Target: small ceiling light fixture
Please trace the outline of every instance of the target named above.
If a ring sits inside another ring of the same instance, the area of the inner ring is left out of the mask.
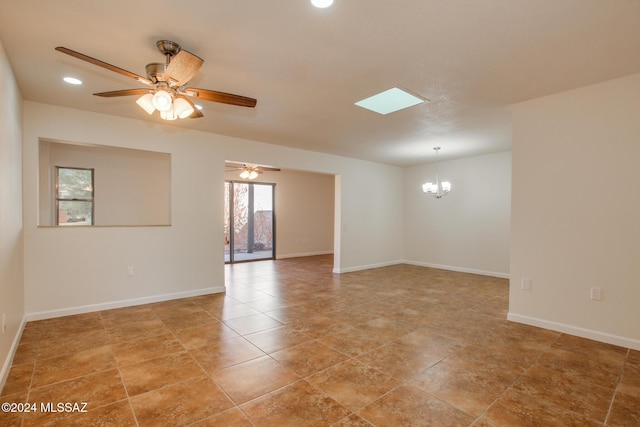
[[[171,95],[166,91],[162,89],[158,89],[153,96],[152,101],[153,105],[157,110],[162,112],[164,111],[168,111],[171,109],[173,100]]]
[[[173,108],[178,117],[182,119],[187,118],[194,112],[194,108],[190,102],[183,98],[179,97],[175,99],[173,104]]]
[[[83,82],[80,80],[76,78],[72,77],[64,77],[63,80],[67,83],[71,84],[72,85],[82,85]]]
[[[151,93],[147,93],[135,101],[142,108],[150,115],[156,110],[154,105],[153,104],[153,94]]]
[[[245,165],[243,165],[243,169],[241,173],[240,172],[240,177],[243,179],[247,179],[252,180],[258,177],[259,173],[257,169],[257,168],[251,166]]]
[[[422,187],[424,193],[435,198],[439,199],[447,195],[451,190],[451,183],[447,181],[440,182],[439,180],[437,168],[437,160],[438,152],[441,147],[434,147],[436,154],[436,180],[435,184],[431,182],[424,183]]]
[[[312,5],[318,8],[326,8],[332,5],[334,0],[311,0]]]
[[[392,88],[362,100],[355,103],[358,106],[375,112],[384,115],[423,103],[429,100],[417,96],[397,87]]]
[[[175,96],[163,89],[159,89],[154,93],[147,93],[136,100],[136,103],[150,115],[158,110],[162,119],[167,120],[185,119],[191,116],[197,107],[188,100],[180,96]]]

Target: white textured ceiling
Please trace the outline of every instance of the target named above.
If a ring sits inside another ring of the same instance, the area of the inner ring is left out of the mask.
[[[91,93],[140,87],[138,82],[54,51],[55,46],[64,46],[144,76],[145,64],[164,60],[154,45],[158,39],[174,40],[206,61],[190,85],[257,98],[257,107],[253,109],[203,102],[205,117],[171,124],[271,143],[398,165],[412,165],[434,160],[433,146],[442,146],[440,160],[510,150],[511,140],[510,104],[640,72],[640,0],[335,0],[333,8],[316,9],[306,0],[157,0],[153,1],[119,0],[0,0],[0,36],[24,98],[28,100],[159,122],[157,115],[150,117],[135,104],[135,97],[98,98]],[[424,104],[384,116],[356,107],[354,102],[397,85],[432,101]],[[82,87],[70,87],[60,80],[70,74],[86,82]]]

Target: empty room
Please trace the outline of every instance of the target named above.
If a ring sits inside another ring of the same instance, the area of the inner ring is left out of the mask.
[[[344,0],[94,1],[0,1],[0,377],[0,426],[98,425],[113,426],[640,426],[640,201],[640,35],[640,3],[632,0],[480,1]]]

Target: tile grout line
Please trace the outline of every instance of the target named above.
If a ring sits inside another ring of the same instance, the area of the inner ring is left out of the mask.
[[[190,352],[188,349],[187,351],[189,355],[202,370],[207,378],[229,399],[229,401],[233,403],[233,407],[239,410],[251,424],[255,426],[255,424],[253,421],[245,412],[240,406],[227,392],[222,386],[218,384],[215,380],[210,374]],[[202,419],[194,421],[192,424],[205,420],[219,414],[233,408],[230,408],[223,411],[218,412],[218,413]],[[247,342],[253,346],[257,348],[268,356],[267,354],[248,340],[242,336],[241,337]],[[235,366],[245,362],[240,362],[227,367]],[[258,358],[264,356],[261,356],[247,360],[247,361],[254,360]]]
[[[124,382],[124,378],[120,369],[120,366],[113,350],[113,343],[111,340],[111,335],[107,330],[107,329],[103,315],[104,310],[99,312],[100,317],[100,321],[105,334],[109,339],[109,344],[110,352],[112,357],[122,386],[124,390],[127,402],[128,403],[137,426],[139,427],[139,423],[135,412],[130,399],[129,393],[126,386]],[[103,405],[98,408],[110,405],[116,403],[117,401]],[[110,369],[105,370],[100,372],[105,372],[109,370]]]
[[[535,359],[533,359],[529,365],[522,369],[522,372],[515,378],[513,382],[506,387],[487,407],[472,423],[472,425],[480,420],[491,408],[503,396],[511,389],[534,364],[538,362],[547,351],[552,348],[553,344],[557,342],[562,334],[560,333],[547,347],[544,351],[541,351]]]
[[[623,365],[615,387],[612,396],[605,418],[603,422],[603,426],[606,426],[610,416],[615,400],[617,393],[623,378],[624,372],[631,350],[627,348],[627,353],[625,357],[625,362]]]

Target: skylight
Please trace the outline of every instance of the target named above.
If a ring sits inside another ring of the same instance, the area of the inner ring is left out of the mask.
[[[355,103],[355,105],[365,108],[378,113],[384,115],[426,102],[425,99],[416,96],[396,87],[387,90]]]

